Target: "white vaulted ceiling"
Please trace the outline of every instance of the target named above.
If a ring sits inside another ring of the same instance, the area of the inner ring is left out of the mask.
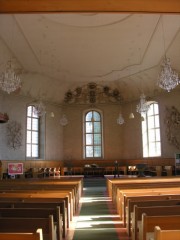
[[[9,58],[9,54],[13,54],[13,61],[16,62],[16,68],[21,69],[20,74],[23,83],[22,88],[19,94],[31,96],[34,98],[41,98],[47,101],[59,104],[63,101],[64,95],[69,89],[73,89],[79,86],[83,86],[90,82],[95,82],[99,84],[107,85],[113,88],[118,88],[126,102],[138,98],[142,90],[146,96],[153,96],[163,91],[156,85],[162,59],[166,50],[167,57],[170,57],[172,66],[177,72],[180,72],[180,15],[174,15],[147,14],[97,13],[62,13],[60,14],[0,14],[0,70],[2,70],[6,62]]]

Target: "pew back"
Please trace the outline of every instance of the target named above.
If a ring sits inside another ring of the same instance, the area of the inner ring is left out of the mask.
[[[155,226],[159,226],[161,229],[166,230],[175,230],[180,229],[180,215],[174,216],[176,215],[160,216],[147,216],[144,212],[142,215],[142,228],[140,229],[139,236],[139,240],[144,240],[148,239],[148,235],[150,232],[151,236],[154,232],[154,230]]]
[[[160,230],[162,229],[158,226],[155,227],[154,240],[179,240],[180,238],[180,230]]]
[[[0,233],[0,239],[3,240],[43,240],[42,229],[36,229],[38,230],[34,233]]]
[[[37,228],[41,228],[43,233],[43,238],[47,235],[49,240],[54,240],[56,239],[55,226],[52,215],[51,215],[46,218],[4,218],[0,217],[0,232],[3,233],[24,233],[35,232]]]

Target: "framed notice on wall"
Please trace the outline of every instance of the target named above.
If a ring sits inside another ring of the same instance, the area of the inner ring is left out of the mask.
[[[23,163],[8,163],[8,174],[11,175],[23,174]]]

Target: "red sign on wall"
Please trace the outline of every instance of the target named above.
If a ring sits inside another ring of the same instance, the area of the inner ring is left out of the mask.
[[[23,163],[8,163],[8,174],[10,175],[23,174]]]

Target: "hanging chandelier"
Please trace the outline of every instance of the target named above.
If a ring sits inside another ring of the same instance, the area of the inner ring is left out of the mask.
[[[136,111],[141,114],[145,114],[149,109],[150,106],[148,105],[146,99],[145,101],[145,96],[146,95],[142,94],[140,96],[140,101],[138,105],[136,107]]]
[[[117,119],[117,124],[121,125],[125,123],[124,118],[123,118],[121,113],[119,113],[119,117]]]
[[[17,76],[12,66],[11,60],[9,60],[6,65],[6,67],[5,71],[1,73],[0,78],[0,87],[1,89],[9,94],[12,92],[13,92],[18,89],[21,88],[21,81],[18,75]]]
[[[61,127],[62,126],[66,126],[68,124],[68,120],[65,114],[64,113],[60,120]]]
[[[45,116],[43,115],[47,112],[45,110],[46,108],[42,101],[40,101],[35,103],[34,104],[34,111],[33,111],[35,115],[37,115],[39,117]]]
[[[161,71],[159,76],[157,85],[161,88],[168,91],[169,92],[177,86],[180,82],[179,78],[178,77],[178,73],[171,68],[171,66],[170,59],[165,56],[161,65],[162,66]]]

